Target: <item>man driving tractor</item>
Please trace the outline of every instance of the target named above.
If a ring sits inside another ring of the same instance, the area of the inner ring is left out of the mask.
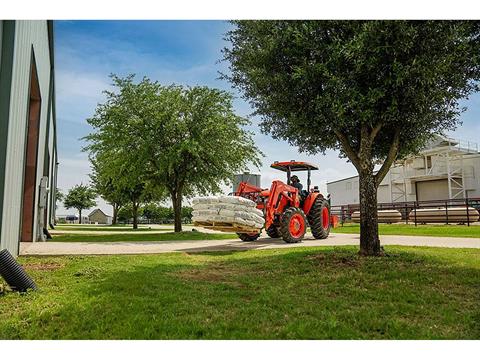
[[[299,193],[301,193],[303,189],[303,185],[301,184],[299,179],[298,176],[294,175],[290,177],[291,183],[291,185],[296,188],[298,189]]]

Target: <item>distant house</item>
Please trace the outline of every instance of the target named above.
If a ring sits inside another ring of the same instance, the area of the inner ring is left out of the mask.
[[[98,209],[93,210],[88,216],[88,221],[89,219],[90,224],[102,224],[111,225],[112,223],[112,217],[108,215],[105,214],[102,210],[97,208]]]

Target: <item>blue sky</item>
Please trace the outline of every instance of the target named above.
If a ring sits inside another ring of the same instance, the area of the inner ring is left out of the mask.
[[[109,73],[124,75],[135,73],[140,78],[145,75],[164,84],[205,85],[230,91],[236,95],[235,106],[238,115],[247,116],[253,111],[228,82],[218,79],[218,71],[226,70],[226,63],[217,63],[221,56],[221,50],[226,44],[222,35],[232,26],[226,21],[55,21],[56,92],[57,109],[59,168],[58,186],[64,191],[81,182],[88,183],[89,164],[86,153],[81,152],[83,143],[80,139],[92,130],[85,120],[94,113],[96,104],[103,101],[102,91],[110,87]],[[263,168],[249,170],[262,173],[262,185],[267,187],[274,178],[283,179],[283,175],[268,167],[275,160],[309,160],[320,166],[320,170],[312,174],[312,183],[320,186],[321,191],[326,192],[326,182],[357,174],[354,167],[338,157],[338,153],[331,151],[324,155],[308,156],[299,153],[285,142],[273,140],[267,135],[261,134],[257,126],[258,119],[252,118],[256,142],[266,156],[263,160]],[[463,124],[451,135],[456,138],[477,142],[480,132],[480,95],[476,94],[464,104],[469,108],[462,116]],[[111,214],[111,209],[101,200],[99,206]],[[58,214],[72,212],[59,207]]]

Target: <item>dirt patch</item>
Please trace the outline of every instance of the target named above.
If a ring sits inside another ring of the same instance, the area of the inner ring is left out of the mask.
[[[56,263],[40,263],[34,264],[36,263],[32,264],[27,264],[23,265],[24,269],[27,270],[33,270],[48,271],[52,271],[57,269],[62,268],[66,265],[62,264]]]
[[[329,254],[327,255],[323,253],[313,255],[309,256],[308,255],[307,259],[320,265],[346,266],[347,267],[356,267],[360,266],[362,262],[358,256],[347,255],[335,254]]]
[[[207,270],[193,270],[195,271],[191,271],[180,273],[178,275],[179,277],[190,280],[208,281],[213,282],[222,282],[226,281],[226,277],[225,275],[218,272],[211,271]]]
[[[175,276],[181,279],[195,281],[202,281],[216,283],[220,283],[232,285],[238,287],[244,287],[244,285],[237,281],[233,279],[236,274],[237,276],[239,272],[225,266],[219,265],[214,265],[203,268],[183,271],[178,272]]]

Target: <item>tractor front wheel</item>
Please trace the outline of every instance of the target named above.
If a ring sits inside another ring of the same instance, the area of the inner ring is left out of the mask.
[[[306,230],[306,225],[307,221],[304,213],[301,209],[294,207],[289,207],[284,213],[281,219],[280,232],[284,241],[288,243],[296,243],[301,242],[304,237]]]
[[[271,238],[277,238],[281,237],[281,236],[276,226],[275,225],[271,225],[266,231],[267,235]]]
[[[311,231],[314,238],[319,239],[324,239],[329,236],[330,228],[330,207],[328,201],[325,199],[318,196],[309,212],[308,219]]]
[[[260,237],[260,233],[237,233],[238,236],[242,241],[247,242],[251,242],[256,240]]]

